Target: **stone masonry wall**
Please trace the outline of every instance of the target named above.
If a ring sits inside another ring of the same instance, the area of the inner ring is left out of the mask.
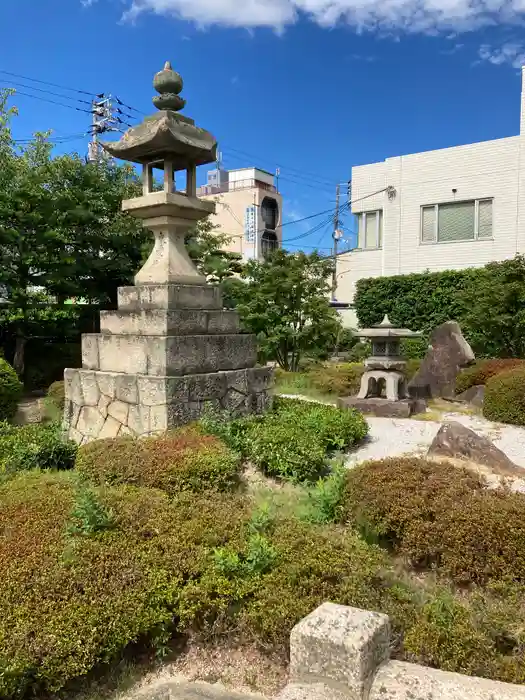
[[[329,603],[325,603],[299,623],[292,631],[290,641],[290,681],[277,700],[525,700],[525,687],[447,672],[412,664],[389,660],[390,653],[391,629],[389,618],[384,615]]]

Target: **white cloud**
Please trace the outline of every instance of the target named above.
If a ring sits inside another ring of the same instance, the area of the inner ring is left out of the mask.
[[[163,15],[171,15],[194,22],[200,26],[217,25],[252,28],[259,27],[269,27],[281,32],[286,26],[295,23],[301,14],[322,26],[333,26],[339,23],[345,23],[358,30],[374,29],[389,32],[428,33],[445,32],[448,36],[499,23],[519,23],[525,20],[525,0],[127,0],[131,3],[126,14],[131,18],[148,11]]]
[[[510,41],[497,48],[487,44],[482,45],[479,49],[478,55],[481,62],[486,61],[494,65],[509,65],[515,68],[521,68],[525,63],[525,44],[521,42],[514,42]]]

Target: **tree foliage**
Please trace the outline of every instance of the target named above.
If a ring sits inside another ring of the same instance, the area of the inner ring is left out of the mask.
[[[211,218],[207,218],[199,222],[186,238],[186,244],[190,256],[196,264],[200,272],[205,275],[210,283],[221,283],[241,273],[243,268],[242,258],[240,254],[230,252],[225,249],[232,239],[227,233],[220,232],[217,226],[212,223]]]
[[[244,268],[241,276],[242,280],[230,284],[228,290],[232,305],[236,305],[245,329],[257,335],[262,359],[277,361],[284,370],[297,371],[301,358],[306,355],[326,352],[327,348],[332,347],[341,327],[337,312],[329,305],[329,280],[332,262],[315,252],[309,255],[303,253],[289,254],[282,250],[278,250],[264,262],[249,261]]]

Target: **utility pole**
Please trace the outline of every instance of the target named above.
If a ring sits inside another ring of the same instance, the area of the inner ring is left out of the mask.
[[[99,162],[108,157],[102,147],[99,141],[99,135],[109,131],[121,131],[119,125],[123,121],[115,114],[122,111],[114,107],[111,95],[100,94],[92,103],[91,110],[92,117],[91,136],[91,140],[88,146],[88,161],[93,162]]]
[[[332,301],[336,301],[337,277],[337,265],[338,243],[342,233],[340,229],[340,185],[337,183],[336,190],[336,204],[334,216],[333,245],[333,263],[332,286]]]

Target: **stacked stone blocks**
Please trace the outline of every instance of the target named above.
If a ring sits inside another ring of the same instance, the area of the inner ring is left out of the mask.
[[[101,313],[101,333],[82,336],[82,369],[66,369],[65,374],[65,420],[70,438],[81,444],[91,440],[127,435],[136,437],[160,434],[171,428],[197,420],[208,407],[226,411],[234,416],[265,412],[271,403],[270,388],[272,373],[271,369],[256,367],[256,346],[254,336],[240,333],[237,312],[223,310],[220,290],[215,286],[163,284],[120,288],[118,299],[120,309]]]

